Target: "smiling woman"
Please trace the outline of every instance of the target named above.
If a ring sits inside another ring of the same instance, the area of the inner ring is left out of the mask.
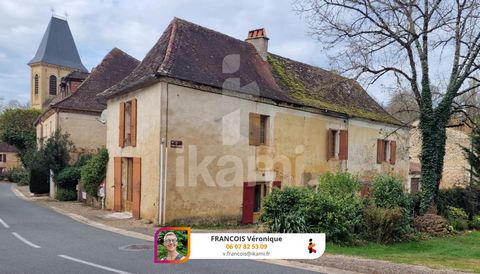
[[[158,248],[157,259],[163,261],[179,261],[185,258],[185,255],[188,254],[188,231],[178,230],[176,231],[163,231],[158,234],[157,242]]]

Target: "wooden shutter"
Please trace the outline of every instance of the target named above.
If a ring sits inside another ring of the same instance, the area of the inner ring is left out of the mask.
[[[260,145],[260,115],[255,113],[250,113],[249,116],[249,144],[253,146],[257,146]]]
[[[281,189],[281,181],[273,181],[272,184],[272,188],[276,188]]]
[[[255,182],[251,183],[247,182],[244,183],[243,194],[242,216],[242,223],[245,224],[252,224],[253,222],[254,199],[255,183]]]
[[[121,206],[122,186],[122,158],[120,157],[114,157],[114,211],[121,211]]]
[[[140,219],[141,197],[141,158],[135,157],[137,158],[133,158],[133,162],[132,183],[133,196],[132,203],[132,214],[134,218],[139,219]]]
[[[381,164],[384,160],[383,158],[384,152],[384,143],[382,139],[377,139],[377,164]]]
[[[131,106],[130,123],[130,142],[131,146],[135,147],[136,146],[137,132],[137,99],[133,99],[131,102]]]
[[[347,160],[348,158],[348,131],[346,130],[340,130],[339,135],[340,133],[339,140],[340,138],[339,151],[339,159],[342,160]]]
[[[397,151],[396,141],[390,141],[390,164],[394,165],[396,162],[396,149]]]
[[[328,160],[335,157],[335,153],[334,140],[335,137],[333,133],[334,131],[330,129],[327,132],[327,160]]]
[[[125,104],[123,101],[121,104],[120,102],[119,115],[119,146],[123,148],[125,145]]]

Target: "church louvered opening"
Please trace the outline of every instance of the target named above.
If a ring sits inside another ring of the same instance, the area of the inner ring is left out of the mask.
[[[53,75],[51,75],[49,81],[49,94],[52,95],[56,95],[57,93],[57,77]]]

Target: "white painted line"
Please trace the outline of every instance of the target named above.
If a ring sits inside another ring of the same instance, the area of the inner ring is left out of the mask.
[[[41,248],[40,246],[36,245],[29,241],[24,238],[17,233],[16,232],[12,232],[13,236],[15,236],[15,237],[23,242],[28,245],[35,248]]]
[[[57,255],[60,257],[69,260],[84,264],[101,269],[109,271],[116,273],[123,274],[131,274],[131,273],[123,271],[108,267],[93,263],[78,259],[65,255]]]
[[[0,224],[2,224],[5,228],[9,228],[9,225],[0,218]]]

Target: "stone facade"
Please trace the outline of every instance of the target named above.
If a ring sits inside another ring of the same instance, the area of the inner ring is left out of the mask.
[[[469,166],[464,153],[461,147],[470,147],[470,139],[467,134],[459,130],[452,128],[447,128],[446,135],[447,135],[446,146],[446,150],[444,162],[443,176],[440,185],[442,189],[465,185],[469,182],[469,171],[468,173]],[[410,154],[411,162],[416,163],[420,163],[419,154],[420,156],[422,143],[420,131],[415,125],[410,131]]]

